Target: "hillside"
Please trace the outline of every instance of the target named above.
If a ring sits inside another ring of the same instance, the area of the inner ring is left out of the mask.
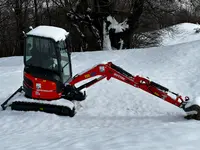
[[[165,31],[162,37],[163,40],[161,44],[162,45],[166,46],[167,45],[173,45],[177,44],[186,43],[194,41],[200,40],[200,33],[195,33],[196,29],[199,29],[200,27],[200,25],[196,24],[188,23],[180,23],[182,24],[178,24],[171,27],[170,28],[174,30],[170,31],[171,30],[167,28],[167,31]],[[168,32],[169,31],[171,32]]]
[[[82,149],[104,149],[108,150],[112,149],[119,150],[131,149],[142,150],[147,150],[151,149],[158,150],[166,150],[170,149],[183,150],[195,149],[200,146],[199,142],[198,129],[200,126],[198,121],[192,120],[188,121],[182,117],[186,114],[181,110],[173,106],[158,98],[114,79],[108,81],[104,80],[88,89],[87,90],[87,99],[81,103],[81,107],[76,116],[72,118],[64,117],[38,112],[19,112],[8,110],[0,112],[0,124],[1,128],[0,141],[1,148],[5,150],[20,149],[32,150],[33,149],[47,149],[62,150],[69,149],[73,150]],[[184,30],[185,37],[192,37],[184,40],[172,39],[178,43],[169,44],[171,39],[166,39],[169,43],[164,46],[156,48],[126,50],[122,51],[105,51],[77,53],[72,53],[72,66],[74,75],[97,64],[111,61],[134,75],[141,75],[150,79],[184,96],[188,95],[192,99],[199,99],[200,95],[199,91],[200,85],[199,79],[200,73],[199,67],[200,61],[199,47],[200,47],[199,37],[195,34],[193,39],[189,27]],[[22,57],[0,58],[0,101],[2,102],[22,84],[23,66],[23,61]],[[25,99],[17,96],[15,100],[20,99]]]

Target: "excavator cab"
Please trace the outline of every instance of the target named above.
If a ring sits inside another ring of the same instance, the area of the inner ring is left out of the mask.
[[[70,54],[67,43],[69,43],[68,37],[69,35],[65,30],[57,27],[47,26],[38,26],[30,31],[26,34],[24,54],[24,77],[23,86],[25,93],[27,97],[42,99],[60,99],[64,84],[68,82],[72,78],[72,74]]]

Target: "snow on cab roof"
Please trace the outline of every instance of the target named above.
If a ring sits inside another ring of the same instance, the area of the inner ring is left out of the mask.
[[[33,29],[27,33],[27,35],[31,35],[44,37],[54,39],[56,42],[61,40],[65,40],[67,35],[70,34],[65,30],[63,29],[58,27],[50,26],[40,25],[42,26],[39,26]]]

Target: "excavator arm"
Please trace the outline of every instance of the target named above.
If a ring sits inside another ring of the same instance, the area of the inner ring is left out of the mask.
[[[148,78],[145,78],[138,75],[134,76],[121,68],[120,67],[115,65],[111,62],[106,63],[108,64],[99,64],[90,69],[83,72],[74,76],[72,80],[68,83],[71,87],[75,87],[75,84],[90,78],[94,78],[94,79],[88,82],[87,82],[80,86],[76,88],[77,93],[78,92],[83,89],[91,86],[105,78],[108,80],[112,78],[118,79],[119,80],[130,85],[140,89],[144,91],[160,98],[178,107],[183,108],[183,107],[188,99],[188,97],[184,98],[183,100],[182,96],[176,93],[172,92],[168,89],[159,84],[149,80]],[[82,95],[85,96],[85,95],[86,94]]]
[[[134,76],[128,72],[118,66],[113,64],[112,62],[109,62],[105,64],[99,64],[95,66],[90,69],[83,72],[79,74],[75,75],[66,87],[66,89],[64,93],[64,98],[68,99],[83,100],[86,98],[86,94],[81,92],[82,89],[87,88],[102,80],[106,78],[108,80],[112,78],[115,78],[136,88],[138,88],[163,100],[176,106],[182,109],[188,114],[184,117],[187,119],[193,119],[200,120],[200,106],[195,101],[191,101],[187,95],[184,99],[181,95],[180,95],[171,91],[167,88],[155,82],[151,81],[147,78],[142,77],[138,75]],[[90,78],[95,78],[90,81],[85,83],[81,86],[77,87],[74,85],[82,81],[89,79]]]

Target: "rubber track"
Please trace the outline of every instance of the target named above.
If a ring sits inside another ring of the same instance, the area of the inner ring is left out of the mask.
[[[72,111],[69,107],[65,106],[56,105],[48,104],[39,103],[31,102],[26,102],[16,101],[14,102],[10,105],[12,110],[23,111],[39,111],[43,112],[50,113],[62,116],[68,116],[73,117],[75,114],[75,108],[72,109]]]

